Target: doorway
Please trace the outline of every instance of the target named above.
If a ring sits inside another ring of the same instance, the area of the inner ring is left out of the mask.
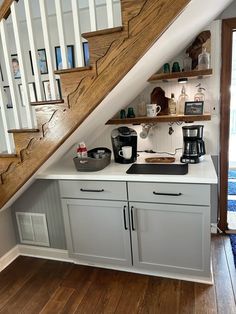
[[[236,233],[236,150],[235,146],[236,136],[236,18],[221,21],[222,23],[222,59],[221,82],[221,109],[220,142],[220,213],[219,228],[225,232]]]

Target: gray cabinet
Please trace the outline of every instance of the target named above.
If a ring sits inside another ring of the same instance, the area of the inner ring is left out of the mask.
[[[130,236],[128,225],[128,206],[127,202],[115,201],[90,200],[74,199],[63,199],[62,202],[68,250],[71,257],[91,264],[96,263],[108,265],[112,264],[124,266],[131,266]]]
[[[210,212],[209,208],[202,206],[176,205],[130,202],[130,212],[132,224],[131,234],[133,253],[133,263],[135,267],[156,272],[160,274],[182,274],[192,276],[210,277]]]
[[[137,182],[80,181],[60,181],[60,186],[68,250],[71,257],[83,262],[105,266],[113,265],[127,267],[134,270],[169,277],[210,282],[211,278],[210,259],[210,185]]]

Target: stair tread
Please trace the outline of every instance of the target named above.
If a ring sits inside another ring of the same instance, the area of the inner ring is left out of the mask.
[[[1,153],[0,154],[0,158],[13,158],[18,156],[15,154]]]
[[[78,67],[66,69],[58,70],[54,71],[55,74],[59,74],[59,75],[61,74],[74,72],[78,72],[83,71],[90,70],[92,69],[91,66],[85,66],[83,67]]]
[[[121,32],[123,29],[123,27],[121,26],[112,28],[105,29],[84,33],[83,32],[82,37],[86,39],[96,36],[100,36],[110,34],[117,32]]]
[[[8,133],[35,133],[39,132],[39,129],[35,128],[31,129],[25,128],[21,128],[23,129],[10,129],[9,128]]]
[[[43,101],[31,102],[31,106],[37,106],[48,105],[53,104],[51,105],[56,104],[63,104],[64,102],[64,100],[62,99],[56,99],[58,100]]]

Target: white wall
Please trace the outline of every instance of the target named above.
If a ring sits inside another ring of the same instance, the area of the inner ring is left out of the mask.
[[[0,212],[0,257],[1,257],[14,247],[16,244],[16,239],[14,230],[12,222],[11,213],[11,209],[9,208],[4,211]]]
[[[206,89],[205,94],[205,111],[212,113],[212,120],[204,122],[195,122],[195,124],[204,124],[204,137],[206,144],[206,149],[208,154],[217,155],[219,154],[219,119],[220,105],[219,101],[220,71],[221,61],[220,63],[221,50],[220,46],[221,30],[221,20],[212,22],[210,28],[212,36],[211,41],[212,50],[211,57],[211,64],[213,68],[213,75],[210,77],[204,78],[200,80],[189,80],[186,86],[186,92],[189,96],[189,100],[194,100],[194,95],[197,91],[196,85],[199,83]],[[185,123],[180,125],[176,124],[171,125],[175,132],[171,135],[168,134],[170,125],[167,123],[157,123],[151,130],[147,139],[138,138],[138,150],[152,149],[159,152],[174,152],[176,148],[182,147],[182,127]],[[149,83],[145,89],[132,101],[128,104],[126,104],[126,107],[134,107],[137,115],[137,106],[141,99],[144,99],[146,103],[150,103],[150,96],[153,89],[157,86],[161,87],[165,92],[166,96],[170,98],[172,92],[177,99],[183,86],[175,81],[165,83],[163,82]],[[102,145],[111,147],[110,135],[112,130],[118,126],[104,126],[102,131],[98,129],[98,135],[95,139],[93,136],[91,141],[88,141],[88,145],[92,147]],[[136,129],[139,134],[141,130],[141,126],[129,126]],[[177,60],[182,61],[179,57],[168,61],[171,63]]]

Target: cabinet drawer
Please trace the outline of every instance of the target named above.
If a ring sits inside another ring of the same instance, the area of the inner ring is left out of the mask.
[[[126,182],[97,181],[72,181],[60,180],[59,183],[60,189],[60,193],[62,198],[77,198],[92,199],[123,200],[127,200]]]
[[[129,200],[132,201],[163,203],[178,204],[206,205],[210,205],[210,185],[192,184],[180,184],[162,183],[128,182],[128,192]]]

